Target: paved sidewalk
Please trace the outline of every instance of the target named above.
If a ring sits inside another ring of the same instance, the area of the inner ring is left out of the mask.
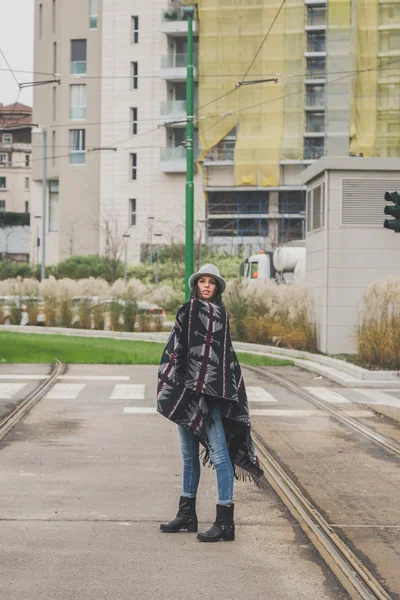
[[[126,414],[126,404],[138,405],[138,400],[110,396],[110,388],[115,382],[93,381],[76,397],[54,393],[40,402],[25,420],[0,443],[0,500],[2,508],[0,522],[0,596],[2,600],[97,600],[105,598],[116,600],[197,600],[202,597],[211,600],[347,600],[347,595],[316,554],[313,548],[271,490],[260,491],[252,485],[239,483],[236,487],[237,540],[232,543],[200,544],[193,534],[160,534],[159,523],[174,516],[181,489],[181,462],[175,425],[155,414]],[[145,386],[146,396],[139,401],[142,407],[154,407],[155,367],[79,366],[68,368],[68,376],[131,376],[131,383]],[[215,473],[203,468],[198,510],[202,528],[206,528],[214,518],[216,495]]]

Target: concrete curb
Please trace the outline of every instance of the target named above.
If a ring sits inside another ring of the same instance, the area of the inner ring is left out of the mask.
[[[238,351],[272,357],[292,360],[296,366],[310,371],[327,378],[345,387],[360,388],[400,389],[400,371],[371,371],[343,361],[325,356],[306,352],[264,345],[239,342],[235,342],[235,347]],[[169,332],[149,332],[137,333],[59,328],[45,328],[41,327],[2,325],[0,330],[21,333],[33,333],[53,335],[82,336],[100,338],[120,339],[155,342],[163,343],[167,340]]]

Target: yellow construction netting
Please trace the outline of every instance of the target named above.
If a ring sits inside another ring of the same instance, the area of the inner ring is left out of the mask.
[[[379,0],[358,0],[355,7],[356,44],[355,67],[357,74],[354,78],[353,95],[353,105],[351,127],[351,137],[350,152],[373,157],[376,139],[377,109],[378,51]]]
[[[262,3],[243,2],[243,0],[199,0],[198,9],[200,36],[199,63],[199,135],[204,155],[236,127],[237,139],[235,149],[235,184],[239,186],[247,185],[270,186],[278,185],[282,138],[284,134],[284,110],[293,115],[299,112],[300,124],[302,117],[297,108],[289,103],[285,105],[285,78],[280,76],[278,84],[266,83],[235,88],[235,84],[241,80],[252,62],[281,5],[281,0],[266,0]],[[250,80],[274,77],[276,73],[284,74],[288,39],[285,34],[285,8],[280,14],[273,26],[269,35],[246,78]],[[287,5],[300,6],[299,0],[289,0]],[[298,29],[304,29],[304,22],[302,17]],[[292,63],[292,55],[290,50],[288,63]],[[292,136],[293,144],[297,136]]]
[[[247,76],[246,81],[278,76],[279,84],[267,83],[235,88],[252,62],[281,5],[280,0],[184,0],[187,5],[198,5],[199,35],[199,134],[203,157],[235,127],[237,138],[234,158],[235,186],[275,186],[280,184],[280,159],[303,159],[304,108],[304,79],[301,75],[306,72],[305,50],[307,38],[304,29],[307,8],[301,0],[287,0]],[[393,64],[400,49],[400,30],[395,28],[379,31],[379,24],[392,25],[400,23],[400,2],[381,3],[377,0],[328,0],[326,115],[327,151],[332,154],[335,150],[335,136],[340,136],[344,143],[340,147],[346,152],[349,144],[351,153],[369,156],[399,156],[400,124],[400,70],[396,70],[400,62]],[[346,139],[347,131],[351,142]]]
[[[305,127],[304,122],[305,118],[304,105],[304,79],[300,75],[306,72],[306,62],[304,54],[306,47],[306,40],[304,31],[305,17],[304,0],[286,0],[285,7],[285,44],[284,111],[284,129],[281,147],[281,159],[288,160],[301,160],[303,156],[304,133]]]

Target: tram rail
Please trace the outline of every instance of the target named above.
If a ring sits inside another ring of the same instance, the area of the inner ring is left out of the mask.
[[[317,506],[310,501],[278,460],[272,453],[259,433],[253,427],[253,438],[267,480],[316,548],[353,600],[393,600],[380,583],[326,520]],[[266,372],[259,368],[246,366],[246,369],[266,380],[273,381],[292,391],[322,410],[397,456],[400,456],[400,446],[393,441],[388,439],[356,420],[348,417],[323,401],[314,397],[304,389],[283,377],[274,373]]]
[[[371,428],[357,420],[344,414],[340,411],[322,400],[315,397],[310,393],[294,383],[281,376],[274,373],[264,371],[256,367],[246,366],[246,370],[250,371],[267,380],[271,380],[290,390],[315,406],[328,413],[339,421],[347,425],[351,428],[397,456],[400,457],[400,445],[394,441],[378,433]]]
[[[44,381],[30,394],[23,400],[7,415],[0,421],[0,441],[9,433],[12,428],[20,422],[23,418],[44,396],[54,385],[59,377],[59,376],[63,374],[65,366],[57,359],[56,362],[49,377]]]

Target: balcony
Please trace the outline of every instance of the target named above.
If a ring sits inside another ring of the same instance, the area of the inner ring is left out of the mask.
[[[161,76],[165,79],[174,82],[186,81],[187,54],[174,53],[162,56],[161,67]],[[197,69],[195,66],[194,72],[194,76],[197,77]],[[194,63],[197,64],[197,58],[195,55],[194,59]]]
[[[175,37],[187,37],[188,31],[187,14],[184,13],[182,9],[175,10],[172,9],[168,10],[163,10],[161,20],[161,32],[167,35]],[[198,28],[197,21],[193,21],[193,31],[194,35],[198,35]]]
[[[324,140],[320,139],[321,140],[314,140],[319,143],[312,144],[309,140],[305,140],[304,153],[304,160],[317,160],[324,156]]]
[[[325,6],[321,7],[309,6],[308,9],[308,17],[306,29],[307,31],[318,30],[318,28],[326,29],[327,14]]]
[[[316,85],[312,86],[310,85],[307,90],[306,99],[306,110],[314,110],[312,111],[320,110],[320,111],[325,109],[325,87],[321,85],[317,86]]]
[[[209,166],[218,163],[226,163],[233,164],[234,160],[234,155],[236,140],[234,139],[232,140],[224,140],[222,141],[211,149],[204,159],[204,164]]]
[[[186,150],[182,145],[177,147],[161,148],[160,151],[160,165],[161,171],[168,173],[186,173]]]
[[[173,123],[174,127],[186,127],[186,100],[174,100],[172,101],[166,101],[161,103],[160,113],[162,121],[166,124]],[[176,121],[181,121],[181,123],[177,123]]]

